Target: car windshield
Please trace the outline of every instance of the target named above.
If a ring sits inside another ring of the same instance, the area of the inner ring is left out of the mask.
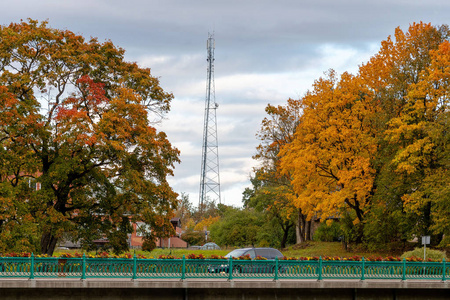
[[[245,254],[244,253],[248,250],[242,249],[237,249],[225,255],[225,257],[236,257],[236,258],[241,256]]]

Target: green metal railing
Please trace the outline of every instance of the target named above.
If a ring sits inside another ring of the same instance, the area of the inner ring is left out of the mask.
[[[311,260],[307,261],[297,260],[264,260],[208,259],[149,259],[138,259],[135,255],[132,259],[120,258],[88,258],[84,256],[80,258],[43,258],[32,255],[29,257],[0,257],[0,278],[78,278],[82,279],[97,278],[163,279],[187,279],[191,278],[216,279],[271,279],[275,280],[290,279],[357,279],[364,280],[368,279],[427,280],[437,280],[446,281],[450,274],[450,267],[445,261],[437,262],[377,261],[347,261]]]

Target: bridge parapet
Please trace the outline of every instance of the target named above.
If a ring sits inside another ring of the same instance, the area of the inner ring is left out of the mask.
[[[119,258],[88,258],[84,256],[76,258],[32,257],[0,257],[0,278],[25,278],[29,279],[48,278],[57,278],[96,279],[106,278],[113,279],[214,279],[237,280],[245,279],[258,280],[317,280],[328,279],[351,280],[391,280],[395,281],[418,280],[432,280],[446,282],[450,275],[450,267],[445,261],[439,262],[378,261],[367,261],[363,259],[359,261],[329,260],[250,260],[222,259],[160,259]]]

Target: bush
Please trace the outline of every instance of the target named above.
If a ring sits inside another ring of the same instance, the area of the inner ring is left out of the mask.
[[[322,241],[327,242],[340,241],[341,237],[343,236],[343,232],[341,228],[341,225],[337,222],[333,221],[330,226],[325,223],[322,223],[318,228],[315,233],[313,239],[316,241]]]
[[[446,256],[444,251],[435,250],[431,249],[427,249],[426,252],[426,259],[430,259],[436,261],[440,261],[446,257],[444,256]],[[423,258],[424,250],[423,248],[415,248],[414,250],[405,252],[401,257],[402,259],[404,258],[417,257]]]
[[[181,238],[185,241],[190,245],[201,245],[203,242],[204,244],[205,237],[204,232],[195,231],[188,229],[182,234]]]

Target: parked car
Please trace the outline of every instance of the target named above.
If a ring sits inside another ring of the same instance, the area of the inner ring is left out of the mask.
[[[244,248],[240,249],[235,249],[224,256],[229,259],[230,257],[237,258],[245,256],[249,256],[252,260],[235,260],[233,262],[233,273],[274,273],[275,269],[275,265],[273,261],[265,263],[262,261],[253,260],[257,257],[265,258],[268,260],[273,260],[276,258],[284,258],[283,254],[278,250],[273,248]],[[221,264],[214,266],[209,266],[208,271],[211,273],[229,273],[229,265]],[[283,272],[281,269],[278,271]]]
[[[201,250],[219,250],[221,249],[216,243],[210,242],[208,243],[207,243],[200,247]]]
[[[276,257],[280,258],[284,257],[282,253],[278,250],[273,248],[244,248],[240,249],[236,249],[225,255],[225,257],[229,258],[230,257],[239,258],[237,257],[249,255],[252,259],[256,258],[258,256],[268,259],[275,259]]]

